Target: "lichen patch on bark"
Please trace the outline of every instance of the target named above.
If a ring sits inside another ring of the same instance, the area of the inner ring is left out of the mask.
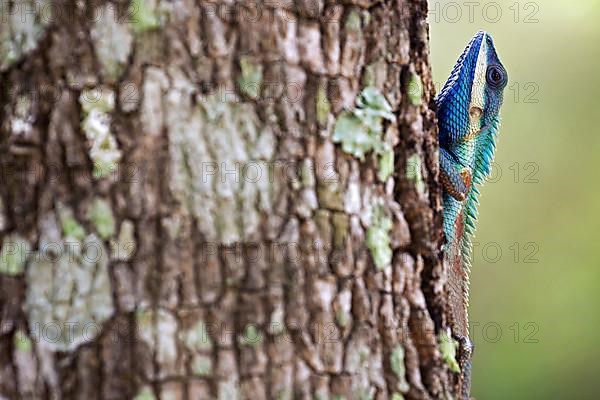
[[[113,91],[106,87],[98,87],[94,89],[83,91],[79,98],[79,101],[83,111],[82,129],[89,142],[89,155],[94,165],[93,176],[96,178],[102,178],[107,176],[116,171],[117,167],[122,155],[111,129],[112,118],[111,113],[114,109],[115,105],[115,95]]]
[[[17,1],[3,3],[2,8],[2,17],[0,21],[0,72],[5,70],[17,62],[24,56],[37,48],[38,42],[42,37],[46,27],[52,20],[52,16],[48,5],[50,1],[42,0],[15,0]]]
[[[46,219],[47,239],[40,242],[40,247],[29,257],[26,269],[27,289],[25,303],[30,329],[36,333],[41,345],[55,351],[72,351],[81,345],[95,339],[102,330],[103,325],[114,313],[112,294],[108,271],[108,258],[107,251],[101,239],[94,234],[89,234],[74,220],[70,210],[60,209],[63,236],[56,240],[56,235],[59,231],[57,219],[51,215]]]
[[[90,31],[93,45],[98,59],[101,65],[103,77],[109,82],[114,82],[118,80],[122,72],[128,61],[129,55],[132,49],[133,37],[129,30],[128,24],[124,17],[119,15],[117,7],[111,4],[106,4],[95,11],[97,16]]]
[[[18,235],[8,235],[3,238],[2,245],[0,252],[0,273],[14,276],[22,273],[31,247],[30,243],[24,238]]]
[[[110,241],[111,249],[111,257],[113,260],[124,261],[129,261],[135,252],[136,248],[135,230],[135,226],[131,220],[124,220],[120,226],[118,235]],[[110,223],[110,219],[107,225],[109,228],[114,222]]]
[[[273,173],[274,166],[269,164],[274,151],[273,133],[270,127],[261,125],[252,106],[242,102],[223,101],[216,94],[201,98],[195,105],[184,81],[181,86],[175,86],[168,92],[165,117],[170,142],[171,174],[169,185],[175,196],[187,212],[194,217],[200,230],[208,240],[229,245],[252,238],[257,232],[262,215],[271,209],[271,195],[273,180],[277,177]]]

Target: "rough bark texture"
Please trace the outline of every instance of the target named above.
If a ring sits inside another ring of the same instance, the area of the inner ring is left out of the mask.
[[[18,0],[3,6],[0,33],[0,150],[2,165],[0,208],[0,398],[13,399],[423,399],[451,397],[456,378],[443,360],[437,334],[443,329],[443,272],[438,258],[440,210],[434,113],[429,109],[433,92],[429,63],[426,1],[317,0],[241,1],[51,1]],[[336,122],[346,109],[352,110],[365,87],[377,87],[391,105],[395,120],[384,120],[381,143],[394,148],[395,174],[385,177],[383,156],[370,151],[362,160],[332,140]]]

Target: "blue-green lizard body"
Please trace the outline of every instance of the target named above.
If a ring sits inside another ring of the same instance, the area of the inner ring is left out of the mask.
[[[440,178],[443,188],[443,228],[446,240],[444,247],[444,261],[448,269],[449,320],[453,336],[460,340],[461,380],[459,387],[461,399],[469,399],[471,345],[469,340],[467,307],[469,274],[471,262],[472,242],[475,226],[479,193],[477,186],[483,184],[490,172],[500,120],[499,113],[508,76],[498,57],[491,37],[488,33],[481,31],[475,35],[458,60],[448,80],[436,100],[440,149]]]

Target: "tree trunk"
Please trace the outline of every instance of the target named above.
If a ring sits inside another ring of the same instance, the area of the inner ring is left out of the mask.
[[[0,189],[0,399],[429,399],[448,398],[455,393],[456,374],[451,373],[438,336],[444,331],[444,273],[440,260],[440,192],[437,182],[437,133],[432,105],[433,87],[429,63],[426,1],[316,0],[247,2],[174,0],[52,1],[18,0],[4,4],[0,29],[0,107],[2,170]]]

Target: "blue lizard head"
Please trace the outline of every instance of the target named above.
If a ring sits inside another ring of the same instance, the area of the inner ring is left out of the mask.
[[[487,32],[479,31],[469,43],[452,70],[450,76],[436,100],[440,132],[439,137],[442,146],[456,142],[473,135],[485,127],[489,126],[497,120],[502,102],[504,89],[508,81],[508,75],[498,57],[491,37]]]

